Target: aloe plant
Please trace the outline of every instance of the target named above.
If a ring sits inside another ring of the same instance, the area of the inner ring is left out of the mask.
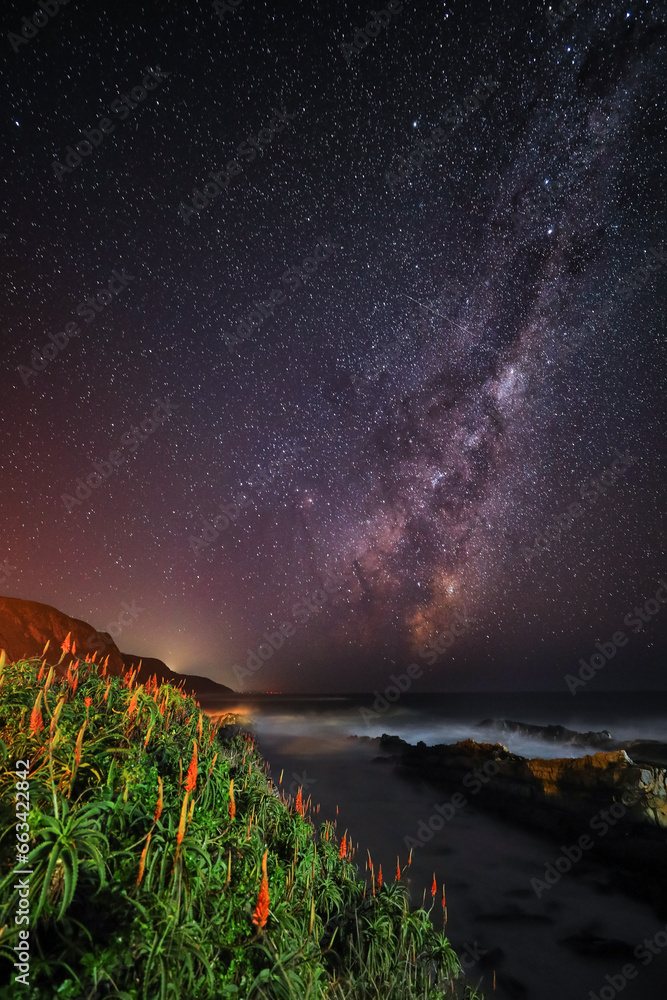
[[[348,839],[337,835],[335,823],[323,822],[315,829],[301,796],[295,803],[272,783],[252,736],[231,725],[213,724],[190,698],[169,685],[136,684],[136,675],[106,678],[95,664],[79,662],[64,648],[57,676],[48,674],[39,659],[3,664],[0,692],[0,757],[30,759],[31,948],[31,986],[21,990],[25,1000],[102,1000],[165,1000],[186,996],[192,1000],[442,1000],[445,996],[480,997],[464,980],[454,950],[423,909],[412,909],[397,865],[397,879],[378,888],[378,878],[364,879],[353,860]],[[17,904],[12,846],[7,831],[0,839],[0,970],[11,972],[18,931],[11,918]],[[0,781],[0,820],[8,832],[12,825],[12,774],[4,769]],[[0,1000],[13,995],[0,986]]]

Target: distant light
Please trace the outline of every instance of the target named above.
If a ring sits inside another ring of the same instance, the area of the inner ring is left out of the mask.
[[[417,127],[418,123],[419,122],[415,121],[413,123],[413,127]]]

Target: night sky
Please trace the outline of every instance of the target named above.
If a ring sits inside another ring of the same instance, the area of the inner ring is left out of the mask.
[[[419,690],[566,689],[562,677],[620,629],[629,640],[595,682],[598,688],[666,688],[667,606],[650,604],[667,573],[665,554],[665,309],[667,290],[665,184],[667,3],[586,0],[564,17],[540,2],[404,2],[372,24],[372,9],[361,3],[248,0],[219,3],[70,0],[40,28],[20,28],[39,8],[7,1],[2,10],[2,126],[0,448],[0,593],[50,604],[110,632],[123,651],[161,657],[175,670],[206,674],[241,691],[346,691],[379,689],[457,621],[459,635],[420,679]],[[281,647],[243,681],[247,657],[289,621]],[[650,601],[641,632],[623,619]]]

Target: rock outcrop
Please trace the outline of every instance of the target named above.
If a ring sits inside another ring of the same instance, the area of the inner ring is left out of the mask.
[[[50,645],[46,654],[47,662],[57,664],[62,652],[61,645],[69,632],[76,645],[76,652],[81,659],[96,654],[97,663],[108,656],[108,671],[113,676],[120,676],[129,666],[137,666],[141,658],[135,655],[121,653],[110,634],[99,631],[85,621],[71,617],[49,605],[15,598],[0,597],[0,649],[5,649],[10,660],[41,656],[47,641]],[[159,659],[145,657],[137,678],[143,682],[155,672],[158,680],[178,684],[183,681],[186,692],[194,691],[197,696],[210,696],[214,694],[224,697],[235,694],[231,689],[204,677],[176,674]],[[72,658],[68,654],[56,668],[58,674],[64,675]]]
[[[396,737],[382,736],[380,743],[381,751],[391,751],[395,764],[432,781],[460,784],[466,776],[482,769],[487,764],[479,797],[507,805],[508,811],[529,813],[533,818],[543,815],[545,824],[570,817],[577,821],[617,802],[624,806],[624,824],[667,832],[667,770],[659,765],[635,763],[623,749],[572,758],[528,759],[512,753],[502,744],[478,743],[470,739],[451,745],[427,746],[421,742],[414,747]]]
[[[401,774],[413,780],[426,780],[442,789],[460,793],[480,807],[489,809],[505,819],[546,832],[561,844],[575,843],[583,833],[590,834],[594,844],[591,853],[635,873],[627,883],[631,888],[638,873],[641,877],[636,887],[639,892],[658,895],[667,891],[667,770],[656,763],[637,763],[622,749],[574,758],[546,759],[527,759],[512,753],[502,744],[478,743],[470,739],[453,745],[427,746],[423,743],[413,746],[396,737],[383,735],[379,742],[381,753],[388,753]]]

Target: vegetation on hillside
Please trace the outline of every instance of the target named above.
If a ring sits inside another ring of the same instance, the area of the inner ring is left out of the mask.
[[[67,676],[60,679],[42,658],[9,663],[0,655],[0,831],[0,984],[15,978],[21,913],[18,867],[31,871],[29,901],[29,982],[0,987],[0,998],[83,1000],[207,1000],[428,1000],[476,996],[462,979],[457,955],[423,909],[411,911],[401,875],[383,885],[372,867],[364,879],[353,861],[350,841],[328,820],[314,826],[307,801],[287,799],[273,783],[251,736],[232,725],[214,725],[192,699],[170,684],[136,684],[135,671],[121,678],[106,676],[106,668],[74,658],[64,643]],[[16,792],[28,780],[30,812],[24,816],[25,798]]]

